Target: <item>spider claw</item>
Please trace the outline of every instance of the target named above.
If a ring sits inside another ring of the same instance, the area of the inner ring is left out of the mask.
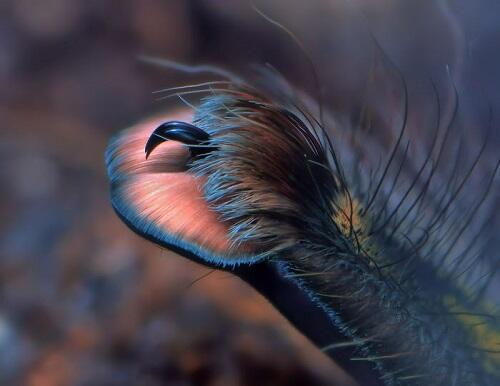
[[[211,137],[203,130],[189,123],[178,121],[170,121],[162,124],[154,130],[147,142],[145,148],[146,160],[152,152],[157,146],[166,141],[171,140],[177,141],[189,145],[200,145],[206,143]],[[214,149],[209,147],[206,148],[194,146],[189,146],[190,151],[193,156],[202,154]]]

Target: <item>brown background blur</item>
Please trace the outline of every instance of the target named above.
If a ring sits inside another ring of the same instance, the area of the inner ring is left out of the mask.
[[[194,64],[211,62],[247,74],[252,65],[269,62],[306,91],[312,92],[310,67],[290,38],[257,15],[247,1],[115,0],[5,0],[0,2],[0,261],[0,385],[54,386],[79,385],[322,385],[341,384],[334,367],[251,289],[226,273],[214,272],[202,278],[209,270],[149,244],[133,234],[116,218],[109,204],[103,154],[111,134],[152,113],[180,105],[179,100],[159,101],[152,91],[193,81],[193,77],[139,63],[137,56],[146,54]],[[374,31],[407,77],[415,106],[428,97],[428,84],[423,82],[422,72],[443,80],[445,63],[451,65],[458,78],[475,85],[474,91],[498,106],[498,9],[489,1],[422,2],[414,1],[286,1],[256,2],[260,8],[290,28],[302,39],[318,69],[328,106],[349,122],[359,109],[371,56],[369,30]],[[480,117],[485,107],[471,94],[464,95],[466,104],[475,106]],[[419,108],[409,111],[418,122]],[[373,109],[383,116],[378,104]]]

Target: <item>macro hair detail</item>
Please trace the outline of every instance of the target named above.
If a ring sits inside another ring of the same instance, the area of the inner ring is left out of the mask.
[[[317,327],[335,330],[345,339],[322,347],[335,360],[347,355],[346,363],[363,363],[374,374],[372,383],[351,373],[362,384],[404,385],[497,385],[500,379],[499,329],[495,308],[483,296],[494,275],[492,260],[481,256],[481,231],[487,222],[477,220],[477,213],[485,206],[498,166],[484,180],[484,189],[467,209],[463,209],[461,197],[484,151],[484,145],[469,165],[463,166],[459,160],[463,141],[454,141],[453,126],[458,107],[457,94],[452,116],[443,124],[439,111],[430,146],[419,154],[406,138],[408,96],[404,86],[402,121],[394,136],[394,144],[385,161],[377,165],[373,139],[360,138],[356,130],[349,130],[327,115],[323,121],[310,112],[308,100],[296,92],[281,79],[279,84],[254,86],[240,80],[214,83],[207,89],[194,89],[205,93],[190,122],[177,121],[127,130],[113,140],[106,154],[113,206],[121,218],[134,230],[145,237],[206,265],[235,272],[263,264],[275,267],[280,276],[299,288],[317,309],[327,315],[328,325]],[[455,161],[444,165],[444,157]]]

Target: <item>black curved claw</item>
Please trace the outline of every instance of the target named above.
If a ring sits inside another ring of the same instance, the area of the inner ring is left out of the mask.
[[[181,142],[188,145],[202,145],[207,143],[210,137],[205,131],[189,123],[178,121],[170,121],[162,124],[154,130],[147,142],[145,148],[146,158],[148,158],[152,151],[160,144],[168,140],[173,140]],[[207,147],[189,146],[190,151],[193,156],[209,152],[215,148]]]

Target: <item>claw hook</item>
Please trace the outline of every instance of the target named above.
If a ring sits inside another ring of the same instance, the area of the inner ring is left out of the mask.
[[[215,149],[216,148],[197,146],[205,144],[209,141],[210,137],[205,131],[189,123],[178,121],[170,121],[162,124],[156,128],[149,138],[145,146],[146,160],[154,149],[163,142],[170,140],[178,141],[191,146],[188,147],[193,156],[206,153]]]

